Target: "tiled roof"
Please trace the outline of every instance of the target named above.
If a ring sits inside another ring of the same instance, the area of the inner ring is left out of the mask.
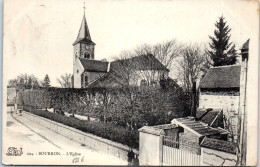
[[[200,88],[239,88],[240,86],[240,70],[241,66],[239,65],[230,65],[232,66],[228,66],[214,67],[210,68],[206,75],[205,76],[202,80],[200,86]]]
[[[80,38],[76,40],[73,44],[74,45],[80,42],[80,43],[89,44],[95,45],[95,43],[88,39],[86,39],[82,38],[84,39]]]
[[[196,120],[200,121],[207,124],[208,125],[212,127],[222,127],[222,129],[224,124],[223,122],[223,118],[221,113],[223,112],[222,109],[202,109],[198,108],[196,112]]]
[[[148,55],[142,55],[135,57],[119,60],[117,60],[113,62],[111,62],[111,68],[116,68],[122,66],[127,66],[137,70],[160,70],[169,71],[161,62],[152,55],[150,54],[146,54]]]
[[[233,142],[229,142],[227,141],[221,140],[210,138],[205,137],[200,144],[201,146],[214,149],[230,153],[235,154],[236,152],[236,148],[234,143]]]
[[[184,118],[179,118],[172,120],[172,124],[174,124],[180,126],[185,129],[189,130],[190,131],[196,135],[200,136],[198,137],[205,136],[216,135],[221,134],[225,134],[229,133],[225,130],[221,128],[215,128],[211,127],[204,123],[200,121],[196,121],[195,118],[191,118],[188,117]]]
[[[107,72],[108,64],[108,62],[104,62],[95,60],[91,60],[82,58],[79,58],[80,61],[85,70],[85,71],[96,72]]]

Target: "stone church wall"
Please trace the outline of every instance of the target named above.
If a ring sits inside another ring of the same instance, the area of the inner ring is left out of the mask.
[[[73,75],[74,73],[74,88],[81,88],[81,74],[82,74],[84,70],[78,59],[77,59],[75,63],[76,65],[75,64]],[[77,71],[78,69],[78,73]],[[76,67],[78,68],[75,68]]]

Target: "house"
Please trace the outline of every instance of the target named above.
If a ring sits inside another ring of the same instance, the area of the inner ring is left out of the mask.
[[[223,110],[224,119],[226,120],[225,128],[230,125],[229,129],[230,129],[236,138],[237,134],[238,122],[238,116],[243,109],[245,102],[246,79],[247,71],[247,64],[249,45],[249,39],[243,45],[241,49],[242,60],[240,65],[231,65],[227,66],[211,67],[206,74],[202,80],[199,87],[199,108],[202,109],[208,108],[221,109]]]
[[[211,67],[208,71],[205,76],[202,80],[200,85],[199,104],[199,108],[222,108],[225,113],[228,112],[237,112],[239,107],[239,98],[240,78],[241,66],[239,65],[231,65],[229,66]]]
[[[14,106],[16,98],[16,93],[17,95],[16,88],[7,88],[7,106]]]
[[[139,129],[139,149],[140,165],[158,165],[175,166],[190,165],[194,166],[209,165],[220,165],[221,163],[227,165],[234,166],[236,161],[236,145],[232,142],[227,141],[228,132],[222,128],[214,125],[214,122],[219,122],[222,110],[216,110],[209,109],[200,111],[198,117],[189,117],[173,119],[170,124],[151,126],[145,126]],[[227,161],[215,162],[219,158],[223,159],[227,157]]]
[[[168,76],[169,70],[151,54],[141,55],[134,57],[117,60],[112,62],[108,62],[105,60],[100,61],[95,59],[95,52],[94,54],[96,44],[92,41],[86,19],[85,14],[84,14],[77,38],[73,45],[74,49],[73,64],[73,69],[72,86],[75,88],[98,87],[117,87],[127,82],[128,83],[133,86],[152,85],[159,85],[162,79],[167,80]],[[177,86],[176,82],[173,84]]]

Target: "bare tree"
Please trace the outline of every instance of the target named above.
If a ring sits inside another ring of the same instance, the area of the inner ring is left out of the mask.
[[[61,85],[62,88],[70,88],[71,86],[71,76],[72,78],[71,74],[69,74],[65,73],[65,74],[60,76],[60,78],[57,78],[57,82]]]
[[[223,121],[224,119],[225,129],[229,132],[229,136],[228,137],[230,141],[234,143],[236,150],[236,154],[237,158],[236,162],[236,166],[240,166],[238,165],[242,162],[242,158],[241,156],[242,150],[240,150],[240,145],[243,144],[241,140],[240,142],[241,130],[241,116],[234,116],[234,112],[228,110],[226,115],[224,115]]]
[[[134,52],[136,55],[140,55],[151,54],[155,56],[166,68],[170,69],[175,58],[179,57],[182,54],[183,50],[183,45],[175,40],[177,39],[174,39],[163,42],[152,45],[146,44],[140,46],[136,48]]]
[[[178,77],[182,84],[184,89],[186,92],[190,92],[193,88],[193,83],[195,82],[199,83],[201,79],[204,75],[210,65],[210,63],[208,59],[208,55],[206,53],[203,49],[201,49],[200,45],[196,44],[190,44],[190,45],[184,48],[183,47],[182,55],[178,60]]]

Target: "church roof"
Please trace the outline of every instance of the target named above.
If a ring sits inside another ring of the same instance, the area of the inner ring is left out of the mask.
[[[86,20],[85,14],[84,14],[80,28],[76,41],[72,44],[74,45],[80,42],[82,43],[91,44],[96,45],[94,44],[96,43],[92,42],[88,27]]]
[[[115,68],[119,66],[128,66],[134,69],[139,70],[158,70],[169,71],[162,63],[151,54],[145,54],[147,55],[142,55],[125,59],[117,60],[111,63],[111,68]]]
[[[239,88],[240,86],[240,72],[241,66],[239,65],[231,65],[229,66],[213,67],[209,69],[207,73],[203,79],[202,80],[200,86],[200,88]]]
[[[107,72],[108,64],[108,62],[105,62],[96,60],[92,60],[81,58],[79,58],[80,61],[85,71],[94,72]]]
[[[149,55],[143,55],[136,57],[126,59],[118,60],[115,61],[110,63],[110,69],[108,73],[95,81],[89,84],[88,87],[107,87],[111,88],[118,87],[122,86],[125,78],[124,76],[127,72],[127,68],[130,68],[136,70],[159,70],[170,71],[162,64],[152,55],[148,54]]]

